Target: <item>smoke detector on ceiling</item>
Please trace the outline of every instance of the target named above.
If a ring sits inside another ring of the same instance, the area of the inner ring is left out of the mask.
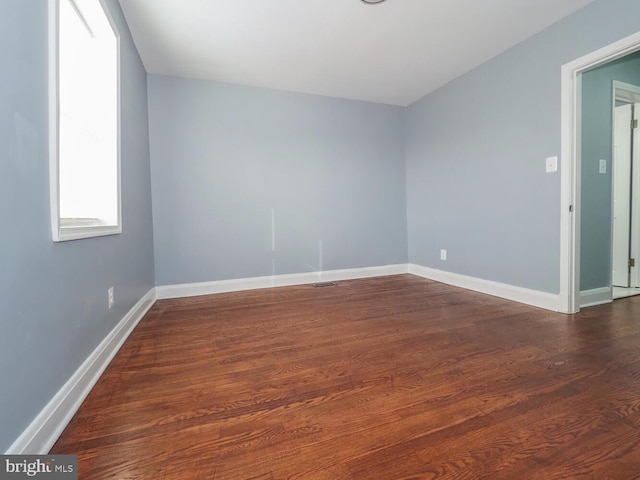
[[[361,0],[363,3],[372,5],[375,4],[379,4],[385,1],[386,0]]]

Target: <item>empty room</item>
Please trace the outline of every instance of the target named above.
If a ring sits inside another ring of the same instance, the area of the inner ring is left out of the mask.
[[[629,0],[0,0],[1,59],[0,216],[5,226],[0,243],[0,478],[163,479],[475,479],[640,478],[640,1]]]

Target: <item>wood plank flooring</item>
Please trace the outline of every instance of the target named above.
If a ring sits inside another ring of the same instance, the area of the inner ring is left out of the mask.
[[[590,308],[574,316],[561,315],[407,275],[339,282],[335,287],[300,286],[158,301],[132,334],[51,451],[79,455],[80,479],[477,479],[640,479],[640,296],[619,300],[613,304]]]

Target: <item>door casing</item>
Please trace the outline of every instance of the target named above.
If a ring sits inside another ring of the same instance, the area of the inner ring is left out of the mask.
[[[581,167],[580,163],[582,74],[586,71],[640,50],[640,32],[631,35],[563,65],[561,71],[561,176],[560,277],[559,310],[564,313],[577,313],[580,309],[580,214],[580,181]]]

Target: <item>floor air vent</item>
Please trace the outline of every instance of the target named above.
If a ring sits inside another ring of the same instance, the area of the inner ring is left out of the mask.
[[[335,282],[318,282],[320,283],[315,283],[311,285],[315,288],[319,288],[335,286],[339,285]]]

